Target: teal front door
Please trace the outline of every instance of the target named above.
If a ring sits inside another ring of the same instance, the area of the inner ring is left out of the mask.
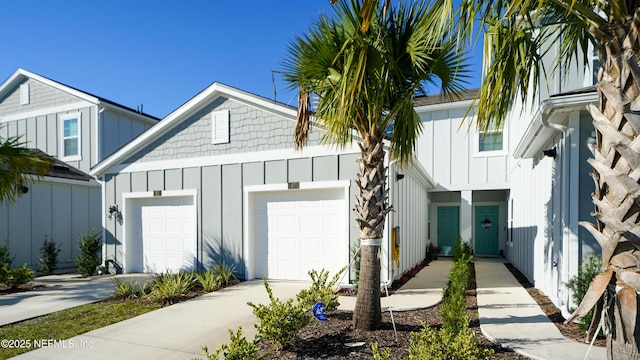
[[[499,231],[500,227],[498,214],[499,206],[497,205],[490,206],[475,206],[475,253],[482,255],[499,255]]]
[[[447,254],[445,250],[449,250],[449,254],[452,249],[456,239],[459,235],[459,206],[440,206],[437,210],[438,221],[437,222],[437,242],[441,250],[441,252]],[[445,249],[445,247],[449,247],[449,249]]]

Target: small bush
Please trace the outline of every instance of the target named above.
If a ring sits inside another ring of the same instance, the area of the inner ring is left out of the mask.
[[[25,264],[21,268],[17,268],[9,269],[4,264],[6,274],[7,274],[5,279],[3,282],[7,287],[14,288],[29,283],[33,278],[35,271],[30,268]]]
[[[390,356],[391,352],[390,348],[386,348],[381,352],[379,351],[378,344],[379,343],[375,342],[371,344],[371,348],[373,357],[374,360],[388,360]]]
[[[10,269],[11,269],[12,263],[15,257],[10,255],[7,242],[0,245],[0,283],[6,284]]]
[[[221,283],[225,287],[233,284],[238,282],[238,281],[234,274],[235,268],[234,264],[230,265],[226,265],[224,261],[220,264],[213,266],[212,271],[219,279]]]
[[[411,333],[411,338],[409,348],[409,360],[455,360],[464,359],[468,360],[479,359],[489,359],[494,353],[492,349],[482,349],[475,340],[475,333],[467,325],[457,333],[450,332],[444,327],[440,330],[430,328],[423,323],[423,330],[418,333]]]
[[[353,260],[352,263],[352,269],[354,273],[353,289],[355,293],[357,293],[359,284],[359,280],[361,260],[360,246],[360,242],[359,238],[357,242],[351,249],[351,255]]]
[[[158,302],[164,305],[169,305],[180,301],[187,296],[189,292],[193,287],[195,280],[193,273],[182,271],[175,274],[168,271],[153,275],[153,279],[147,295],[151,300]]]
[[[254,341],[248,341],[242,334],[242,327],[239,327],[235,335],[232,330],[228,329],[230,336],[230,344],[223,344],[213,353],[209,353],[208,348],[204,345],[203,350],[208,360],[215,360],[220,359],[220,355],[223,355],[222,359],[237,360],[251,360],[259,358],[257,355],[259,350],[254,338]]]
[[[58,255],[61,251],[61,244],[57,245],[53,239],[48,240],[46,235],[45,235],[43,243],[39,248],[41,256],[39,258],[39,266],[41,273],[45,275],[49,275],[53,273],[57,268],[58,260]]]
[[[441,315],[443,327],[455,334],[462,330],[464,327],[468,326],[469,318],[466,312],[466,291],[470,275],[469,262],[462,259],[453,263],[449,274],[449,278],[447,286],[444,292],[441,308]]]
[[[116,277],[112,279],[114,286],[113,295],[119,298],[128,299],[133,299],[138,298],[145,293],[147,286],[146,282],[142,284],[138,281],[124,280]]]
[[[470,246],[467,242],[463,241],[461,237],[456,237],[452,251],[453,260],[456,261],[463,258],[472,258],[472,250]]]
[[[83,277],[93,276],[96,272],[96,268],[101,264],[101,256],[100,252],[102,243],[96,234],[88,232],[80,235],[79,244],[80,253],[75,260],[78,270]]]
[[[323,269],[318,273],[315,269],[308,272],[308,274],[312,280],[312,284],[310,288],[301,290],[296,296],[298,303],[305,309],[311,309],[316,302],[322,301],[326,311],[336,310],[339,305],[338,296],[335,292],[334,287],[339,280],[340,276],[349,268],[345,266],[337,273],[332,278],[327,284],[329,272]]]
[[[211,292],[217,290],[221,285],[222,281],[218,275],[211,270],[207,270],[206,272],[200,272],[195,274],[197,280],[206,292]]]
[[[602,263],[600,254],[595,254],[589,257],[585,257],[581,266],[578,270],[577,276],[573,277],[565,284],[571,291],[572,300],[577,304],[580,304],[586,293],[591,282],[602,270]],[[593,314],[593,309],[580,319],[578,325],[579,329],[585,331],[589,328]],[[572,313],[575,309],[571,309]]]
[[[253,308],[253,312],[259,321],[255,326],[258,332],[260,338],[274,342],[278,348],[282,348],[297,338],[299,330],[308,324],[310,319],[300,304],[294,305],[293,299],[283,302],[275,298],[269,285],[264,276],[263,277],[264,285],[269,296],[270,302],[268,305],[260,304],[256,305],[251,302],[246,303]]]

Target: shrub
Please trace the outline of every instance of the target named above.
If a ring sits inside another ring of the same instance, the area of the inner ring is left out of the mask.
[[[444,292],[441,308],[441,315],[443,327],[455,334],[467,326],[469,322],[469,318],[466,312],[466,291],[470,275],[469,262],[461,259],[453,263],[449,274],[449,278],[447,286]]]
[[[374,360],[385,360],[389,359],[391,352],[390,348],[386,348],[381,352],[379,351],[378,344],[379,343],[375,342],[371,344],[371,348],[373,357]]]
[[[75,260],[78,270],[83,277],[86,277],[94,275],[97,267],[101,264],[101,256],[100,252],[102,243],[96,234],[88,232],[80,235],[79,244],[80,253]]]
[[[164,305],[169,305],[178,302],[187,296],[189,292],[193,287],[195,280],[193,273],[182,271],[174,274],[168,271],[153,275],[153,279],[147,296],[151,299]]]
[[[20,268],[16,268],[10,269],[4,265],[7,274],[5,279],[3,282],[7,287],[14,288],[29,283],[33,278],[35,271],[30,268],[25,264]]]
[[[53,273],[57,268],[58,260],[58,255],[61,250],[61,244],[57,245],[53,239],[48,240],[46,235],[45,235],[43,243],[39,248],[41,256],[39,258],[39,267],[41,272],[45,275],[49,275]]]
[[[235,268],[234,264],[230,265],[226,265],[224,261],[220,264],[213,266],[212,271],[219,279],[222,285],[226,287],[235,283],[238,281],[234,274]]]
[[[578,270],[577,276],[573,277],[565,284],[571,291],[572,300],[577,304],[581,302],[585,295],[591,282],[602,270],[602,264],[601,257],[599,254],[595,254],[584,258],[581,266]],[[593,314],[593,309],[582,318],[579,321],[578,327],[582,330],[588,330]],[[572,313],[575,309],[571,309]]]
[[[6,284],[10,269],[15,256],[10,256],[7,241],[0,246],[0,283]]]
[[[472,250],[470,246],[467,242],[463,241],[461,237],[456,237],[452,251],[453,260],[456,261],[463,258],[472,258]]]
[[[208,352],[208,348],[204,345],[203,350],[208,360],[215,360],[219,359],[222,353],[224,359],[235,360],[242,360],[249,359],[247,360],[257,359],[258,347],[255,342],[255,340],[250,342],[242,335],[242,327],[239,327],[235,335],[232,330],[228,329],[230,336],[230,344],[223,344],[212,354]]]
[[[359,280],[361,260],[360,246],[360,242],[359,238],[357,242],[351,249],[352,263],[352,267],[354,274],[354,282],[353,289],[356,294],[358,290]]]
[[[316,302],[322,301],[326,311],[336,310],[339,305],[338,296],[335,292],[334,287],[342,274],[349,268],[345,266],[337,273],[332,278],[327,284],[329,272],[323,269],[318,273],[315,269],[308,272],[308,274],[312,280],[312,284],[310,288],[301,290],[296,296],[298,303],[305,309],[311,309]]]
[[[268,305],[260,304],[256,305],[251,302],[246,303],[253,308],[253,312],[259,321],[255,326],[258,332],[260,338],[274,342],[278,348],[282,348],[298,337],[298,331],[308,324],[310,319],[300,304],[294,305],[293,299],[283,302],[275,298],[269,285],[264,276],[263,277],[264,285],[269,296],[270,302]]]
[[[112,279],[114,286],[113,295],[119,298],[128,299],[134,299],[139,297],[144,294],[147,288],[146,282],[141,285],[139,281],[125,280],[116,277]]]
[[[217,290],[221,285],[221,280],[219,276],[211,270],[207,270],[206,272],[201,272],[194,274],[197,280],[206,292],[211,292]]]
[[[409,348],[409,355],[408,359],[425,360],[455,360],[464,359],[468,360],[489,358],[494,354],[493,350],[481,348],[475,340],[475,333],[468,326],[464,326],[460,332],[456,333],[449,331],[444,327],[440,330],[430,328],[423,323],[423,330],[418,333],[411,333],[411,338]]]

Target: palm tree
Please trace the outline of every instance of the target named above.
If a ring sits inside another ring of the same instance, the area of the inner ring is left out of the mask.
[[[602,0],[523,0],[497,1],[461,0],[457,25],[461,38],[468,38],[474,31],[474,25],[480,23],[485,33],[485,61],[488,65],[476,105],[477,125],[482,130],[501,123],[515,97],[526,99],[531,89],[536,89],[542,71],[542,56],[550,45],[560,49],[554,68],[567,70],[577,60],[582,60],[586,65],[591,45],[595,49],[600,61],[597,78],[599,105],[589,107],[596,133],[596,144],[591,149],[593,157],[590,161],[595,187],[593,196],[595,223],[584,222],[580,224],[590,231],[601,245],[604,270],[592,283],[586,296],[569,321],[578,316],[583,316],[595,306],[591,335],[595,332],[602,308],[606,308],[614,327],[607,339],[608,358],[638,359],[640,342],[637,324],[638,295],[636,291],[640,291],[640,188],[639,181],[640,151],[639,145],[640,115],[640,1]]]
[[[311,114],[315,115],[316,122],[326,130],[323,141],[344,146],[356,137],[361,150],[357,180],[359,191],[354,209],[361,240],[361,263],[358,296],[354,313],[354,324],[356,329],[371,330],[377,329],[381,322],[380,293],[380,262],[379,253],[386,215],[389,211],[385,153],[388,145],[390,157],[405,165],[411,160],[416,139],[421,130],[421,122],[413,107],[413,101],[417,93],[425,93],[425,84],[438,80],[444,93],[451,94],[460,89],[455,80],[462,58],[442,28],[448,17],[432,11],[424,2],[408,3],[401,1],[392,7],[388,1],[380,5],[374,1],[342,0],[336,4],[334,18],[322,14],[306,36],[296,38],[291,44],[285,64],[287,81],[300,92],[295,140],[296,148],[305,145]]]
[[[15,203],[24,192],[24,190],[29,183],[45,175],[51,168],[53,164],[53,158],[43,155],[35,150],[26,148],[19,138],[11,137],[4,139],[0,137],[0,202]]]

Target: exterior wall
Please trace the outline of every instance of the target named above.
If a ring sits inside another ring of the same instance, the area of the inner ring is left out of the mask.
[[[76,103],[81,100],[64,92],[46,85],[38,81],[27,78],[19,84],[7,92],[7,95],[0,99],[0,114],[15,114],[34,111],[47,112],[42,110]],[[23,105],[20,104],[20,84],[29,84],[30,98],[29,104]]]
[[[78,244],[79,235],[89,232],[99,233],[101,226],[101,208],[95,204],[100,204],[101,190],[99,184],[92,182],[72,182],[48,178],[37,182],[29,186],[29,191],[21,197],[15,205],[0,204],[0,241],[7,241],[12,255],[17,255],[12,265],[19,266],[24,263],[34,269],[38,269],[39,249],[45,237],[61,245],[58,268],[61,269],[75,267],[75,257],[79,255]]]
[[[477,134],[474,127],[469,128],[468,120],[463,121],[467,108],[465,104],[458,104],[443,108],[432,108],[426,107],[418,110],[419,115],[423,122],[423,132],[417,141],[416,152],[419,161],[438,184],[437,191],[477,190],[482,189],[508,189],[509,177],[510,158],[507,151],[487,155],[477,152]],[[508,138],[507,133],[504,140]]]
[[[151,127],[151,123],[136,119],[126,114],[109,109],[105,110],[101,113],[99,131],[99,148],[97,151],[99,162]]]

